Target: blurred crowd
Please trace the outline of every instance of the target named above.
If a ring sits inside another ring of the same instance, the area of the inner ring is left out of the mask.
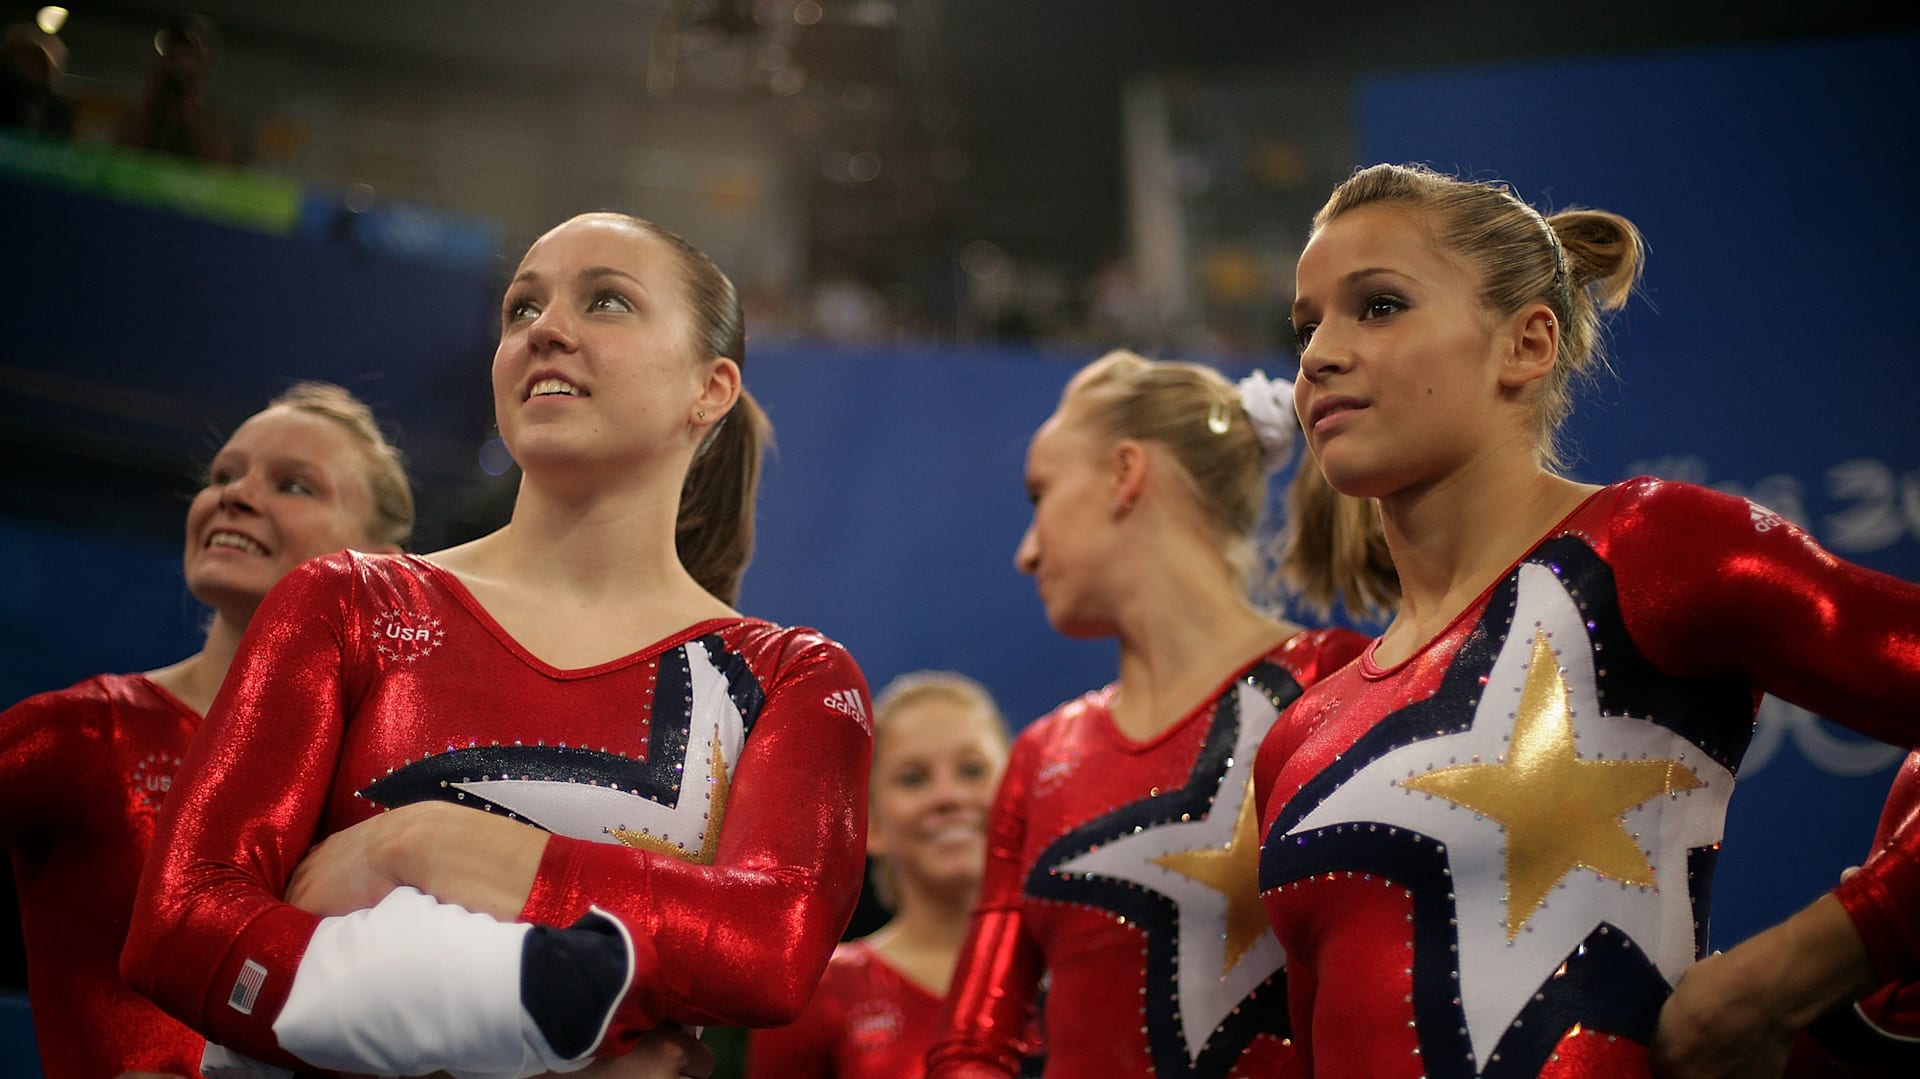
[[[1222,357],[1267,355],[1287,349],[1284,314],[1289,284],[1246,255],[1203,256],[1192,275],[1195,299],[1176,312],[1126,255],[1112,255],[1090,267],[1025,260],[987,239],[958,236],[919,244],[927,253],[910,270],[813,253],[804,269],[759,286],[751,269],[739,274],[747,291],[747,315],[757,334],[854,346],[947,342],[1062,348],[1080,354],[1124,346],[1158,354]],[[211,96],[210,84],[219,50],[219,32],[205,16],[184,14],[158,29],[145,75],[138,80],[77,74],[69,67],[69,48],[55,26],[16,23],[5,30],[5,62],[0,74],[0,126],[88,146],[116,146],[215,164],[297,172],[303,131],[286,117],[250,114],[248,105]],[[931,226],[930,237],[955,230]]]
[[[154,40],[155,55],[137,92],[130,93],[68,77],[68,48],[58,33],[33,24],[19,23],[6,28],[4,73],[0,81],[0,124],[49,136],[166,153],[211,162],[233,161],[232,141],[208,102],[207,86],[217,47],[217,33],[211,21],[199,16],[184,16],[159,29]]]

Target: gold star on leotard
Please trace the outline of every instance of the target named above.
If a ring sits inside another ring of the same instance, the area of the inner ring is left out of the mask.
[[[711,792],[706,825],[703,831],[701,848],[696,851],[686,850],[652,833],[620,827],[609,828],[610,834],[628,846],[665,855],[703,865],[713,864],[717,851],[718,836],[725,811],[730,789],[730,781],[720,734],[717,728],[711,738]],[[683,790],[682,799],[688,796]]]
[[[1254,799],[1249,778],[1241,803],[1232,838],[1224,848],[1210,847],[1168,853],[1151,859],[1154,864],[1197,881],[1223,895],[1227,901],[1224,970],[1230,972],[1253,945],[1268,931],[1268,921],[1258,893],[1259,844]]]
[[[1583,760],[1576,751],[1566,684],[1545,633],[1537,631],[1506,758],[1498,763],[1443,767],[1400,781],[1402,787],[1441,797],[1498,823],[1504,829],[1507,890],[1506,938],[1512,940],[1568,872],[1581,867],[1628,885],[1657,887],[1654,869],[1623,821],[1623,814],[1653,798],[1705,786],[1693,771],[1678,760]]]

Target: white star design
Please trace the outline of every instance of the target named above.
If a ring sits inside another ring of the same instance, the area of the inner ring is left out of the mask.
[[[1457,918],[1460,996],[1475,1060],[1484,1062],[1528,1001],[1603,921],[1623,931],[1673,983],[1695,959],[1696,944],[1687,867],[1688,850],[1719,843],[1734,777],[1697,746],[1665,727],[1638,717],[1604,715],[1599,706],[1593,649],[1579,608],[1549,568],[1528,562],[1520,567],[1514,618],[1468,729],[1402,746],[1365,765],[1288,831],[1291,836],[1343,823],[1372,822],[1414,830],[1441,843],[1446,853]],[[1566,871],[1533,912],[1515,911],[1515,933],[1509,941],[1506,833],[1499,823],[1437,795],[1410,790],[1402,783],[1445,769],[1506,760],[1534,645],[1542,634],[1559,661],[1568,715],[1582,760],[1672,760],[1690,770],[1703,786],[1647,800],[1621,815],[1625,829],[1643,848],[1656,883],[1650,887],[1630,886],[1583,867]]]
[[[1195,879],[1155,863],[1170,854],[1206,848],[1221,849],[1232,843],[1243,801],[1252,797],[1250,775],[1257,749],[1278,713],[1266,696],[1243,679],[1237,686],[1240,723],[1235,744],[1209,812],[1203,819],[1171,822],[1111,840],[1056,867],[1055,873],[1085,874],[1132,883],[1171,899],[1178,907],[1177,975],[1179,986],[1179,1010],[1189,1062],[1198,1058],[1212,1032],[1236,1006],[1284,964],[1284,952],[1271,933],[1265,933],[1231,964],[1226,942],[1230,897]]]
[[[715,792],[725,793],[713,779],[716,768],[728,778],[739,757],[744,738],[744,719],[729,693],[727,677],[715,666],[705,643],[696,640],[681,648],[688,662],[692,702],[679,801],[667,806],[634,792],[553,780],[516,780],[509,777],[458,782],[453,785],[514,813],[528,817],[557,834],[609,843],[621,842],[614,829],[646,834],[691,855],[706,849],[721,823],[725,805],[714,806]]]

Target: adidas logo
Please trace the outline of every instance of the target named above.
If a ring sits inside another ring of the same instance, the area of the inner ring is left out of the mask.
[[[1750,521],[1757,532],[1763,533],[1785,523],[1784,518],[1760,505],[1749,501]]]
[[[826,696],[822,703],[829,709],[851,718],[865,726],[869,722],[862,695],[857,690],[847,689],[833,692]]]

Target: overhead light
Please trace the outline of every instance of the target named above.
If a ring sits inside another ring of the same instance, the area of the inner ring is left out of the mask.
[[[43,33],[50,35],[57,35],[63,27],[70,13],[67,8],[56,6],[48,6],[40,8],[36,15],[36,24]]]

